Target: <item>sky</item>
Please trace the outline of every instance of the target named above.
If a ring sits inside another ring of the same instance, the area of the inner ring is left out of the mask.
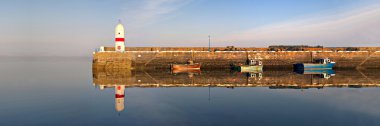
[[[126,47],[150,47],[154,46],[165,47],[179,47],[183,46],[194,47],[208,46],[208,35],[211,35],[211,46],[223,47],[232,45],[239,47],[266,47],[270,45],[321,45],[329,47],[368,46],[380,46],[380,0],[374,0],[63,0],[0,0],[0,13],[1,17],[0,24],[0,56],[90,56],[96,47],[114,45],[114,29],[120,18],[126,29]]]

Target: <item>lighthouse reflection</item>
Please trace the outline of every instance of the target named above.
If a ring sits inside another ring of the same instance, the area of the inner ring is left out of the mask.
[[[124,110],[125,106],[124,105],[125,89],[125,86],[117,85],[119,86],[115,86],[115,107],[116,111],[120,112]]]
[[[122,112],[125,108],[125,90],[126,86],[124,85],[99,85],[95,84],[94,86],[98,86],[100,90],[103,90],[107,88],[114,88],[115,96],[115,110],[118,112]]]
[[[173,87],[189,87],[208,88],[212,87],[225,88],[243,88],[266,87],[273,90],[286,89],[312,89],[335,88],[359,88],[380,87],[379,73],[376,71],[367,70],[363,71],[354,70],[332,71],[334,70],[311,71],[294,71],[276,70],[242,73],[234,71],[226,70],[191,71],[142,71],[120,70],[99,70],[95,69],[93,72],[93,80],[94,86],[99,87],[100,90],[109,89],[114,89],[115,93],[114,100],[115,98],[115,111],[120,112],[124,111],[126,103],[125,94],[126,89],[131,88],[155,88],[166,87],[164,88]]]

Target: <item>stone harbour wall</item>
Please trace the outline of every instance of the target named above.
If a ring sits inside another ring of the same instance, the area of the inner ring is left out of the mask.
[[[249,59],[261,59],[264,65],[264,69],[279,68],[291,69],[294,63],[310,62],[315,59],[324,58],[329,58],[336,62],[336,68],[380,68],[380,51],[373,50],[367,51],[210,51],[202,51],[208,48],[194,48],[194,51],[190,48],[180,49],[170,48],[170,50],[164,51],[160,50],[160,48],[141,48],[141,47],[135,50],[129,49],[125,52],[116,52],[112,51],[94,52],[93,57],[93,66],[98,69],[152,69],[170,69],[170,64],[177,63],[185,63],[191,59],[195,62],[202,64],[202,69],[229,69],[231,64],[245,63]]]

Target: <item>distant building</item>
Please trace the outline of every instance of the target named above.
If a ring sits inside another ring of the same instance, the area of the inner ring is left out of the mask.
[[[314,50],[318,50],[323,49],[323,46],[317,45],[319,46],[315,46],[301,45],[272,45],[268,47],[270,51],[299,51]]]

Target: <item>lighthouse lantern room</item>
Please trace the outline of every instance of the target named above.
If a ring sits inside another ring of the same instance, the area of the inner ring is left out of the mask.
[[[119,22],[116,26],[115,31],[115,51],[121,52],[125,51],[125,32],[124,27],[121,23],[120,20]]]

